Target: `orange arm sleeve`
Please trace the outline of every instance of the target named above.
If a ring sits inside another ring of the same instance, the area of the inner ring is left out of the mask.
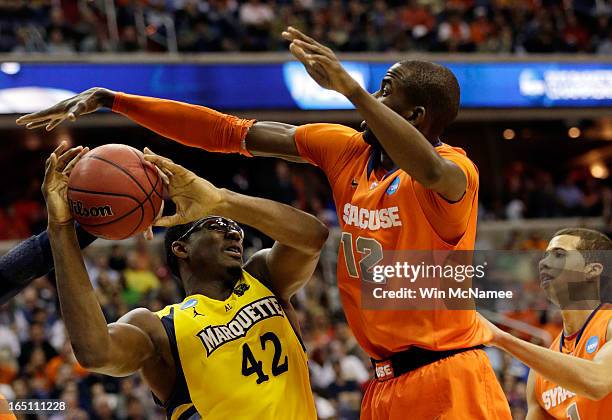
[[[161,135],[185,145],[201,148],[211,152],[232,153],[239,153],[246,156],[252,156],[245,147],[245,138],[250,127],[254,124],[256,120],[248,120],[225,114],[206,107],[162,99],[117,93],[114,100],[112,110]]]

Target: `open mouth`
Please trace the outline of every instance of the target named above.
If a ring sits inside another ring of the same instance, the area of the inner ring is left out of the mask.
[[[555,277],[551,275],[546,273],[540,273],[540,283],[543,285],[545,285],[551,282],[554,278]]]
[[[233,245],[228,247],[223,251],[227,254],[235,258],[242,258],[242,250],[240,246],[236,245]]]

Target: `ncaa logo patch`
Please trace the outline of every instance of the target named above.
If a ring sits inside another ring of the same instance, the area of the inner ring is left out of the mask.
[[[593,336],[588,339],[588,340],[585,347],[587,353],[590,354],[594,353],[597,349],[599,344],[599,339],[597,336]]]
[[[194,298],[193,298],[183,303],[183,304],[181,307],[182,310],[190,308],[196,306],[198,301]]]
[[[391,183],[387,189],[386,194],[389,195],[393,195],[399,189],[400,179],[399,177],[396,177],[392,183]]]

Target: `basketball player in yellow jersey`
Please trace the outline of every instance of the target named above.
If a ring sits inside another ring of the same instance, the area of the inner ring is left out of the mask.
[[[48,159],[43,189],[48,211],[48,230],[56,271],[58,293],[63,319],[77,359],[88,370],[113,376],[124,376],[139,372],[171,419],[317,419],[309,381],[307,362],[294,311],[288,299],[311,277],[317,263],[320,250],[327,237],[327,229],[314,217],[289,206],[220,189],[171,161],[147,151],[146,158],[157,165],[169,178],[168,191],[177,208],[177,214],[158,219],[160,225],[180,225],[170,228],[165,239],[171,270],[181,281],[187,295],[186,299],[157,313],[141,308],[131,311],[114,323],[107,325],[84,266],[66,196],[68,174],[80,156],[69,162],[65,155],[54,154]],[[276,241],[272,248],[259,251],[243,265],[243,230],[231,219],[253,226]]]
[[[541,283],[551,301],[562,308],[563,330],[550,347],[546,349],[511,336],[486,321],[493,333],[493,338],[489,345],[494,345],[510,353],[532,368],[527,385],[528,413],[527,420],[551,419],[568,420],[591,420],[612,418],[612,305],[602,302],[600,290],[610,288],[604,272],[610,270],[610,254],[612,242],[605,234],[588,229],[572,228],[558,231],[549,243],[545,254],[539,265]]]

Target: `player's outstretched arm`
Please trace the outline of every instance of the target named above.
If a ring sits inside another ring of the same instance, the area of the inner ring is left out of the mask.
[[[244,155],[272,156],[294,161],[305,162],[300,157],[294,139],[295,126],[273,122],[258,122],[221,113],[207,107],[169,100],[119,93],[103,88],[91,88],[71,98],[65,100],[47,109],[20,117],[16,123],[30,129],[42,127],[51,130],[66,120],[74,121],[79,117],[104,107],[120,113],[133,121],[163,136],[183,144],[214,152],[231,153],[240,153]]]
[[[440,156],[429,141],[407,120],[372,96],[355,81],[343,67],[333,51],[294,28],[290,27],[282,34],[284,38],[291,42],[290,51],[305,67],[310,76],[323,87],[339,92],[352,102],[363,117],[395,164],[408,173],[417,181],[426,187],[438,193],[448,200],[456,201],[462,198],[467,188],[467,180],[463,171],[454,163]],[[423,118],[425,110],[421,109],[420,115],[415,115],[414,119]],[[391,89],[394,87],[390,84],[386,88]]]
[[[506,351],[542,375],[565,389],[593,400],[599,400],[612,393],[612,342],[608,341],[599,351],[591,361],[558,352],[527,342],[501,330],[480,315],[481,320],[492,332],[492,340],[488,344]],[[608,340],[612,339],[612,323],[608,330]]]
[[[526,420],[553,420],[555,419],[551,416],[539,405],[535,391],[535,374],[532,369],[529,374],[526,389],[526,396],[528,407],[528,411],[526,416]]]
[[[310,278],[316,266],[321,249],[327,238],[328,231],[324,224],[315,217],[290,206],[265,199],[247,196],[223,189],[219,189],[206,180],[198,177],[194,173],[164,157],[155,154],[145,148],[145,159],[153,163],[169,176],[168,192],[177,209],[177,213],[157,220],[155,224],[159,226],[170,226],[189,222],[211,214],[223,216],[253,227],[277,241],[273,247],[258,254],[247,266],[252,268],[259,267],[258,273],[264,274],[278,297],[288,302],[290,297]]]
[[[89,279],[79,247],[74,224],[67,200],[67,183],[70,172],[81,157],[87,152],[87,148],[74,150],[63,153],[65,145],[61,144],[47,161],[43,189],[48,215],[48,233],[56,271],[58,294],[63,319],[77,359],[86,369],[119,377],[138,371],[145,361],[155,356],[155,349],[149,337],[139,326],[119,323],[108,326],[105,319]]]

